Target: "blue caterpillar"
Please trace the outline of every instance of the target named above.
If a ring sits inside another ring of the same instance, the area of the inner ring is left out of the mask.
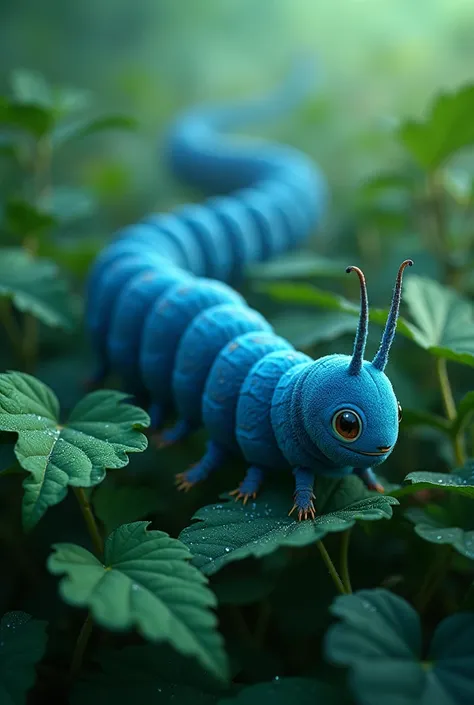
[[[368,330],[368,302],[364,275],[358,267],[348,267],[360,278],[361,312],[352,356],[330,355],[314,361],[275,333],[269,323],[228,284],[237,284],[249,263],[267,260],[301,244],[319,224],[327,205],[327,188],[323,176],[308,158],[294,149],[260,142],[237,143],[221,137],[223,131],[252,117],[261,117],[287,105],[300,88],[293,83],[273,99],[241,107],[196,109],[179,117],[169,133],[167,155],[172,169],[181,178],[213,195],[200,204],[185,205],[171,214],[151,215],[121,231],[117,239],[99,255],[90,274],[87,290],[86,322],[99,364],[93,383],[100,385],[111,370],[121,377],[124,389],[150,408],[153,429],[161,429],[172,408],[178,413],[178,423],[160,434],[161,445],[177,442],[204,425],[209,437],[206,453],[196,465],[177,476],[178,488],[187,490],[224,466],[230,455],[241,454],[249,465],[244,480],[232,494],[245,502],[256,495],[266,474],[277,469],[291,469],[295,481],[294,508],[299,520],[315,517],[313,485],[316,474],[337,478],[356,472],[370,489],[382,491],[371,468],[387,459],[397,440],[401,410],[389,380],[384,373],[398,318],[403,270],[413,262],[403,261],[398,273],[390,311],[379,349],[371,363],[363,359]]]

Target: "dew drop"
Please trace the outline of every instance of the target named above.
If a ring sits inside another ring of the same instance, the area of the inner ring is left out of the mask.
[[[230,552],[231,549],[229,547],[225,547],[225,551],[226,553]]]
[[[280,679],[280,677],[279,676],[275,676],[273,680],[275,681],[279,681]]]

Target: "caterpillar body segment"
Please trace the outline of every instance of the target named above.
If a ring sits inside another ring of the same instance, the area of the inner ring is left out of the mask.
[[[187,204],[168,214],[149,214],[138,224],[125,227],[95,261],[87,285],[86,322],[98,360],[93,382],[99,385],[111,370],[119,375],[126,390],[149,407],[153,428],[160,431],[159,444],[178,442],[203,425],[209,438],[205,454],[195,466],[177,476],[178,488],[186,490],[224,467],[229,455],[240,454],[249,465],[243,481],[233,494],[245,502],[256,495],[267,474],[276,469],[291,471],[295,479],[294,510],[298,519],[314,518],[316,508],[313,489],[315,474],[339,477],[355,471],[370,489],[381,490],[371,468],[386,459],[392,451],[398,435],[399,407],[391,385],[384,372],[398,317],[403,269],[412,261],[403,262],[396,281],[390,313],[379,350],[373,362],[363,360],[368,323],[368,307],[364,276],[358,267],[347,268],[358,274],[361,287],[361,316],[352,356],[333,355],[314,361],[278,335],[259,313],[251,309],[235,288],[249,263],[267,260],[300,245],[320,223],[327,204],[327,188],[320,170],[304,155],[293,149],[254,141],[238,142],[222,138],[219,131],[233,127],[239,118],[260,117],[285,104],[285,90],[272,101],[242,108],[188,111],[169,132],[167,159],[177,175],[212,195],[199,204]],[[174,426],[163,431],[162,426],[173,409],[178,418]]]

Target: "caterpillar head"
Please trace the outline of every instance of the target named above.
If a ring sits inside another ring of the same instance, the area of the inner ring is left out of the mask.
[[[313,363],[301,389],[301,412],[305,430],[311,440],[325,456],[338,465],[364,468],[382,463],[392,451],[397,440],[401,409],[390,381],[384,372],[395,333],[400,304],[403,270],[414,263],[406,259],[399,268],[389,313],[378,351],[371,363],[363,359],[368,333],[368,302],[364,274],[356,267],[348,267],[347,272],[356,271],[360,279],[361,291],[361,312],[352,356],[342,355],[332,355],[321,358]]]

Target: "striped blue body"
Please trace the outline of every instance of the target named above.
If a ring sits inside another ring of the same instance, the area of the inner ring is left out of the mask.
[[[180,477],[181,487],[186,489],[220,467],[230,453],[241,453],[250,466],[237,494],[245,500],[256,492],[266,472],[275,468],[291,468],[296,480],[295,505],[301,518],[314,515],[312,488],[315,473],[339,476],[356,469],[370,487],[376,482],[365,459],[351,463],[350,451],[336,451],[306,425],[314,422],[311,409],[318,406],[318,385],[314,362],[276,334],[261,315],[249,308],[235,288],[249,263],[265,261],[303,244],[318,226],[326,208],[327,192],[325,180],[317,167],[303,154],[291,148],[254,141],[233,141],[221,133],[249,119],[267,117],[291,104],[299,92],[292,82],[273,98],[247,106],[196,109],[179,117],[168,134],[166,158],[176,176],[202,189],[209,197],[201,203],[184,205],[171,214],[150,214],[137,224],[125,227],[97,259],[88,279],[86,321],[99,363],[94,382],[99,385],[111,370],[120,375],[125,389],[150,408],[153,427],[159,428],[173,409],[178,415],[177,425],[161,434],[161,443],[176,442],[204,424],[209,436],[207,451],[199,463]],[[383,447],[393,447],[398,414],[394,393],[382,370],[376,380],[390,430],[370,428],[375,440],[383,435]],[[351,357],[335,363],[341,384],[334,383],[335,395],[343,393]],[[325,367],[334,368],[331,358],[325,358]]]

